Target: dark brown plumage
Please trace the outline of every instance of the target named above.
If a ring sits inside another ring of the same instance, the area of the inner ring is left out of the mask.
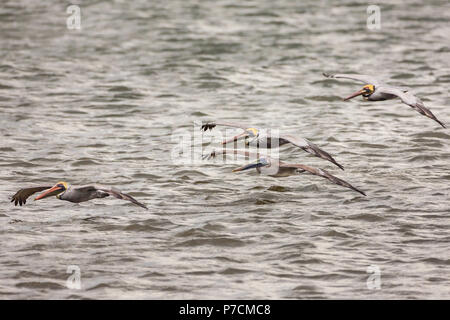
[[[12,196],[11,201],[12,203],[13,201],[16,207],[19,204],[21,206],[25,204],[28,197],[37,192],[40,192],[44,190],[52,188],[52,186],[37,186],[39,187],[35,187],[23,188],[18,191]]]

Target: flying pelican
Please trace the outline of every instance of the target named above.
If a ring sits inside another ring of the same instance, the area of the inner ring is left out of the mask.
[[[245,139],[245,145],[260,148],[271,148],[276,145],[281,146],[290,143],[315,156],[331,162],[344,171],[344,167],[338,163],[336,161],[331,155],[306,139],[287,134],[284,134],[276,137],[270,134],[271,129],[260,129],[245,125],[223,122],[208,122],[200,127],[204,131],[211,130],[217,126],[225,126],[239,128],[245,131],[229,140],[221,142],[224,145],[241,139]],[[250,137],[252,140],[248,141]]]
[[[444,128],[446,128],[444,124],[436,118],[430,110],[424,106],[423,102],[419,98],[408,92],[409,89],[390,86],[375,79],[370,76],[354,74],[331,74],[323,73],[324,77],[340,79],[341,78],[354,80],[366,83],[361,90],[358,91],[345,98],[344,101],[349,100],[357,96],[362,95],[364,100],[373,101],[380,101],[400,98],[404,104],[408,105],[421,114],[439,123]]]
[[[262,156],[258,153],[253,153],[241,150],[227,150],[225,149],[221,151],[213,151],[209,154],[203,157],[205,159],[210,159],[222,154],[237,154],[242,155],[248,158],[257,159],[256,162],[234,169],[233,172],[237,172],[255,168],[259,174],[265,174],[274,177],[285,177],[302,173],[307,172],[327,179],[335,184],[351,189],[365,196],[367,195],[362,191],[343,180],[337,177],[332,175],[324,169],[318,169],[302,164],[292,164],[283,162],[278,159],[274,159],[267,156]]]
[[[98,185],[71,186],[66,182],[61,181],[53,186],[39,186],[20,189],[12,198],[11,202],[14,202],[16,207],[18,203],[21,206],[26,203],[27,198],[31,196],[32,194],[46,190],[48,190],[38,196],[33,200],[37,200],[52,196],[56,196],[58,199],[78,203],[87,201],[98,198],[104,198],[110,195],[114,196],[116,198],[130,201],[135,204],[146,209],[147,207],[133,198],[132,196],[123,193],[119,190],[113,187],[109,187]]]

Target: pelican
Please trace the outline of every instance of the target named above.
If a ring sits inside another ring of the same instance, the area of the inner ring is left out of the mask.
[[[225,126],[239,128],[243,130],[243,132],[229,140],[223,141],[222,144],[224,145],[241,139],[245,139],[245,143],[247,146],[267,148],[271,148],[275,145],[281,146],[289,143],[300,148],[305,151],[315,156],[331,162],[344,171],[344,167],[338,163],[331,155],[306,139],[294,136],[289,134],[284,134],[276,137],[270,134],[271,129],[260,129],[245,125],[223,122],[208,122],[200,127],[204,131],[211,130],[217,126]]]
[[[446,128],[444,124],[436,118],[430,110],[424,106],[423,102],[416,96],[408,92],[408,89],[391,86],[377,80],[370,76],[354,74],[331,74],[323,73],[324,77],[338,79],[340,78],[353,80],[365,83],[362,89],[343,99],[346,101],[358,96],[362,95],[364,100],[373,101],[380,101],[400,98],[403,103],[411,107],[421,114],[437,122],[444,128]]]
[[[11,200],[15,205],[19,204],[21,206],[25,204],[28,197],[37,192],[46,191],[36,197],[34,200],[38,200],[52,196],[56,196],[59,200],[64,200],[75,203],[83,202],[98,198],[104,198],[111,195],[116,198],[129,201],[143,208],[148,209],[145,205],[139,202],[129,195],[123,193],[119,190],[113,187],[108,187],[94,184],[81,186],[71,186],[66,182],[60,181],[53,186],[39,186],[20,189],[17,193],[12,196]]]
[[[238,154],[249,158],[258,159],[253,163],[251,163],[233,170],[233,172],[237,172],[255,168],[259,174],[265,174],[274,177],[285,177],[300,174],[305,172],[322,177],[336,184],[353,190],[365,196],[367,195],[362,191],[343,180],[337,177],[332,175],[324,169],[319,169],[301,164],[292,164],[283,162],[278,159],[273,159],[266,155],[262,156],[258,153],[253,153],[246,151],[234,149],[235,150],[227,150],[225,149],[221,151],[213,151],[209,154],[203,157],[205,159],[209,159],[214,158],[218,155],[223,154]]]

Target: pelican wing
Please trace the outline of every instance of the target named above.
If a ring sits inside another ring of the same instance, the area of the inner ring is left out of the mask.
[[[130,195],[123,193],[119,190],[113,187],[110,187],[98,185],[87,185],[89,186],[85,186],[77,187],[77,191],[82,192],[90,193],[91,192],[96,192],[100,191],[101,193],[105,193],[114,197],[118,199],[126,200],[131,202],[143,208],[148,209],[145,205],[139,202]]]
[[[236,154],[244,156],[250,158],[255,159],[259,159],[260,155],[259,153],[250,152],[242,150],[234,149],[230,150],[226,149],[223,149],[219,151],[214,150],[210,153],[208,154],[203,156],[203,159],[208,159],[214,158],[219,155],[223,155]],[[269,157],[267,156],[263,155],[267,158]]]
[[[337,166],[344,171],[344,167],[338,163],[337,162],[330,154],[323,150],[318,147],[318,146],[303,138],[292,136],[294,135],[284,135],[279,138],[289,141],[292,144],[315,156],[326,160],[331,162]]]
[[[405,92],[398,88],[390,87],[379,87],[380,92],[389,94],[394,95],[400,98],[402,102],[408,105],[421,114],[435,121],[440,124],[444,128],[446,128],[444,124],[434,116],[434,115],[429,109],[425,107],[422,101],[417,97],[409,92]]]
[[[14,203],[16,207],[18,203],[21,206],[25,204],[28,197],[37,192],[40,192],[44,190],[52,188],[52,186],[36,186],[38,187],[33,187],[25,188],[21,189],[14,194],[11,199],[11,202],[15,202]]]
[[[327,171],[322,169],[318,169],[304,165],[300,164],[287,164],[283,163],[279,166],[283,167],[296,168],[302,171],[306,171],[314,175],[320,176],[326,179],[327,179],[335,184],[348,188],[349,188],[365,196],[367,195],[364,192],[353,186],[347,182],[337,177],[332,175],[328,172]]]
[[[242,124],[233,123],[223,122],[207,122],[201,126],[201,130],[204,131],[211,130],[217,126],[225,126],[239,128],[245,130],[250,127]]]
[[[341,78],[345,79],[349,79],[361,82],[367,84],[372,84],[377,87],[377,86],[381,84],[380,81],[372,77],[367,75],[351,74],[333,74],[323,73],[324,76],[328,78],[333,78],[337,79]]]

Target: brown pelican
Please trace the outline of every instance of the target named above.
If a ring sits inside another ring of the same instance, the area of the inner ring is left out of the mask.
[[[254,162],[232,170],[235,172],[256,168],[257,172],[261,174],[265,174],[274,177],[285,177],[302,173],[307,172],[327,179],[335,184],[351,189],[365,196],[367,195],[362,191],[343,180],[330,174],[330,173],[322,169],[318,169],[302,164],[292,164],[283,162],[278,159],[274,159],[267,156],[262,156],[258,153],[253,153],[246,151],[234,149],[235,150],[227,150],[225,149],[221,151],[213,151],[208,155],[203,158],[211,159],[221,154],[237,154],[242,155],[248,158],[258,159]]]
[[[271,129],[260,129],[245,125],[222,122],[209,122],[202,125],[200,129],[204,131],[211,130],[217,126],[228,126],[242,129],[243,132],[229,140],[223,141],[222,144],[227,144],[241,139],[245,139],[245,145],[260,148],[271,148],[274,146],[281,146],[290,143],[315,156],[331,162],[343,170],[344,170],[343,166],[336,162],[336,160],[328,153],[321,149],[316,145],[305,139],[287,134],[276,136],[271,134]]]
[[[58,199],[78,203],[87,201],[98,198],[104,198],[110,195],[114,196],[116,198],[130,201],[135,204],[146,209],[147,207],[133,198],[132,196],[123,193],[119,190],[113,187],[109,187],[92,184],[93,185],[75,186],[71,186],[65,182],[59,182],[53,186],[39,186],[20,189],[12,198],[11,202],[14,202],[15,206],[25,204],[28,197],[37,192],[46,191],[35,198],[37,200],[52,196],[56,196]]]
[[[373,101],[380,101],[400,98],[402,102],[408,105],[421,114],[439,123],[445,129],[445,125],[437,119],[429,109],[425,107],[423,103],[419,98],[408,92],[409,89],[390,86],[375,79],[370,76],[354,74],[331,74],[323,73],[324,77],[340,79],[341,78],[359,81],[366,84],[362,89],[345,98],[344,102],[357,96],[362,95],[364,100]]]

